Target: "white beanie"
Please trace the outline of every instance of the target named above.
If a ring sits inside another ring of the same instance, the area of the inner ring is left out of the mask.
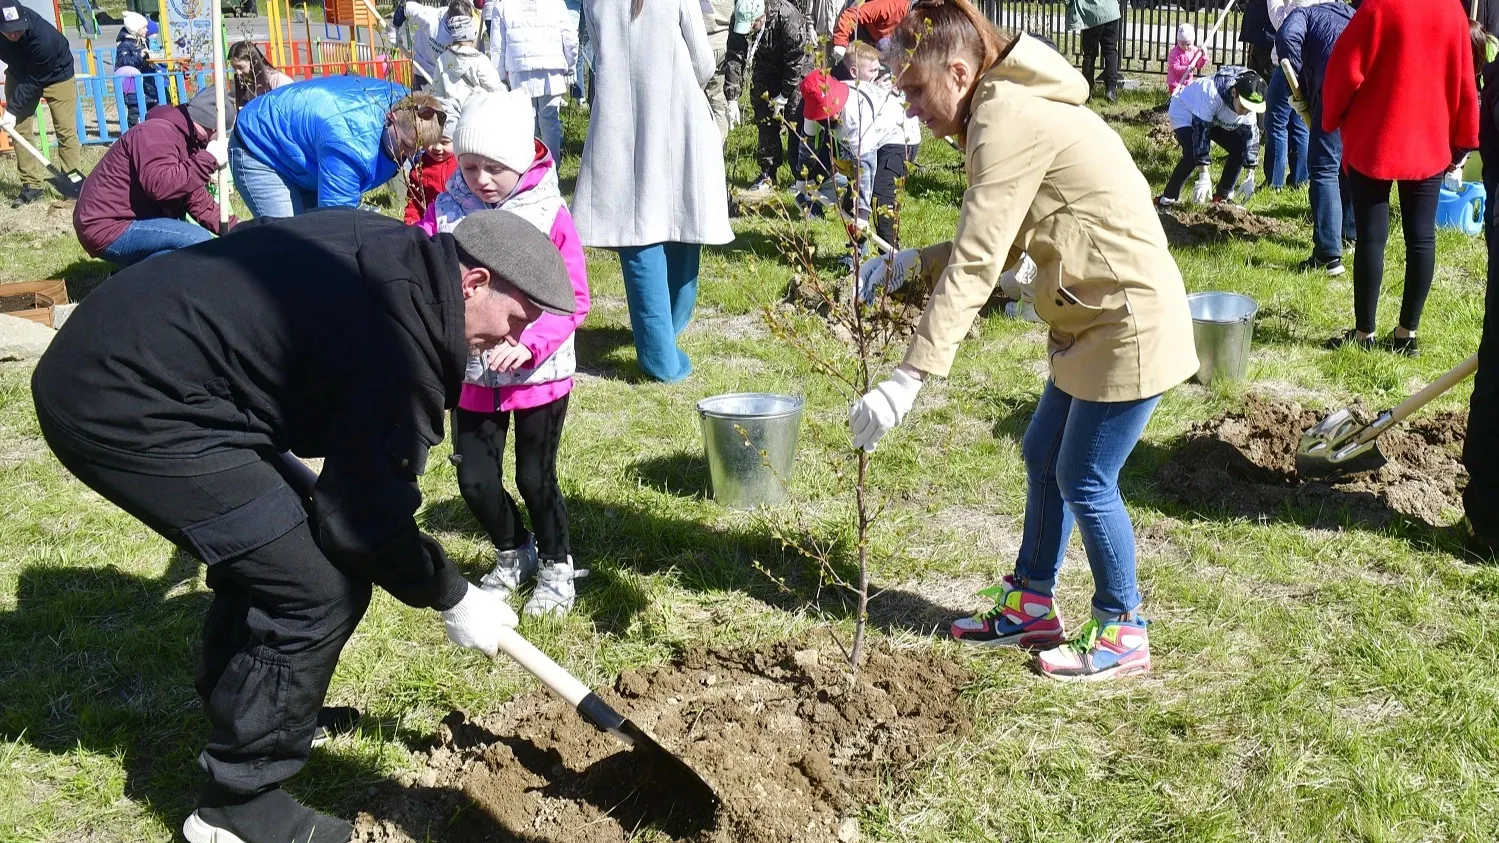
[[[447,17],[445,21],[447,30],[453,41],[474,41],[477,37],[477,28],[473,17],[464,13]]]
[[[138,35],[144,33],[148,25],[148,21],[145,16],[135,12],[126,12],[123,16],[122,20],[123,26],[126,32],[131,35]]]
[[[464,105],[452,136],[455,155],[477,154],[495,161],[516,172],[526,172],[535,160],[534,114],[530,97],[523,90],[492,93],[477,93],[471,96]]]
[[[1179,25],[1177,32],[1177,42],[1192,45],[1196,43],[1196,34],[1194,26],[1190,22],[1185,22]]]

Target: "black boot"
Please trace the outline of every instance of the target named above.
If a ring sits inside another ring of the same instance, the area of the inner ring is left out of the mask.
[[[252,796],[231,793],[209,783],[200,794],[197,809],[184,823],[183,834],[188,843],[348,843],[353,833],[352,824],[307,808],[278,788]]]
[[[45,192],[41,189],[27,186],[22,188],[21,193],[13,200],[11,208],[18,209],[26,205],[42,200],[45,196]]]

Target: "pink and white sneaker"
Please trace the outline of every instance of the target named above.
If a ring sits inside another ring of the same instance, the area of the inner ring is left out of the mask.
[[[1031,647],[1052,647],[1065,641],[1065,632],[1052,597],[1017,585],[1012,576],[1005,576],[1000,584],[980,591],[979,595],[996,600],[993,607],[972,617],[957,620],[951,626],[951,637],[962,642],[988,647],[1008,646]]]
[[[1091,618],[1072,642],[1040,653],[1037,658],[1036,669],[1046,677],[1060,681],[1099,681],[1119,677],[1149,673],[1150,657],[1146,621],[1138,619],[1109,621],[1104,624]]]

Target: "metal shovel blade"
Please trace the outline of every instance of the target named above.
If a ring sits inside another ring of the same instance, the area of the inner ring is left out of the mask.
[[[721,800],[712,785],[680,758],[662,746],[637,725],[621,715],[595,694],[591,693],[576,706],[579,714],[599,728],[612,734],[630,746],[648,764],[663,777],[663,783],[685,804],[704,814],[712,814],[721,804]]]
[[[1296,458],[1297,474],[1304,479],[1328,479],[1376,470],[1384,465],[1386,460],[1377,447],[1378,434],[1391,425],[1388,411],[1371,423],[1361,423],[1346,409],[1340,409],[1304,432]]]

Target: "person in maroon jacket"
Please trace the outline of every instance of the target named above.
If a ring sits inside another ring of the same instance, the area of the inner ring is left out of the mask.
[[[206,186],[227,161],[227,142],[215,138],[216,100],[213,88],[204,88],[184,106],[161,105],[149,111],[145,120],[128,131],[113,145],[83,183],[74,214],[74,228],[84,249],[91,255],[125,267],[151,257],[208,240],[215,234],[220,234],[219,205],[209,194]],[[225,125],[233,125],[231,109]],[[183,216],[190,215],[197,223],[187,222]]]

